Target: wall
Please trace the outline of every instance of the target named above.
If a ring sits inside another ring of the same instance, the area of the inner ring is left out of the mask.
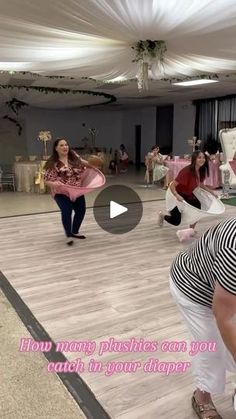
[[[162,154],[168,154],[172,151],[173,147],[173,127],[174,111],[174,107],[173,105],[170,105],[166,106],[158,106],[157,108],[156,119],[156,142],[159,147]]]
[[[141,161],[144,162],[144,158],[147,153],[156,142],[156,107],[149,107],[147,108],[139,108],[131,110],[126,110],[122,112],[122,143],[124,143],[127,148],[130,157],[134,162],[135,154],[135,125],[142,125],[141,134]]]
[[[85,136],[90,139],[88,132],[89,128],[98,128],[98,135],[96,139],[96,146],[110,147],[115,148],[119,147],[122,135],[121,120],[122,120],[120,112],[109,112],[89,110],[49,110],[32,108],[26,111],[25,110],[26,128],[26,132],[28,143],[28,150],[29,154],[42,154],[43,146],[37,139],[38,132],[41,130],[47,130],[51,131],[53,138],[64,137],[68,139],[71,146],[83,146],[82,140]],[[51,143],[48,150],[51,151]]]
[[[44,154],[43,144],[36,139],[40,130],[50,130],[55,140],[58,136],[67,138],[72,146],[83,146],[82,138],[89,137],[88,128],[97,128],[99,132],[96,141],[96,146],[117,149],[123,142],[127,148],[130,158],[134,161],[135,151],[135,125],[142,124],[142,161],[144,161],[144,156],[153,144],[155,144],[156,122],[155,116],[156,112],[155,107],[141,109],[116,111],[102,110],[49,110],[37,108],[31,108],[21,111],[20,118],[24,120],[25,129],[24,133],[27,138],[27,147],[29,155],[33,154],[40,155]],[[48,152],[51,152],[52,142],[48,147]]]
[[[7,169],[7,170],[11,167],[12,163],[15,159],[15,155],[27,155],[27,142],[25,126],[25,120],[20,117],[22,116],[17,117],[14,112],[11,111],[8,106],[0,106],[0,144],[1,148],[0,157],[0,165],[3,169]],[[22,128],[21,135],[18,135],[19,131],[19,127],[13,122],[14,120],[18,122]],[[5,116],[11,117],[13,121],[5,118]]]
[[[104,147],[116,149],[122,143],[124,143],[129,153],[130,158],[134,161],[135,153],[135,125],[142,125],[141,161],[144,161],[144,156],[156,142],[156,106],[141,108],[126,110],[117,110],[109,111],[96,109],[76,110],[51,110],[36,108],[27,108],[19,113],[19,119],[25,128],[19,140],[22,138],[22,154],[26,152],[23,146],[23,138],[27,137],[27,155],[33,154],[40,155],[44,154],[43,149],[43,144],[37,140],[39,130],[48,130],[52,132],[54,139],[58,137],[67,137],[72,146],[82,146],[82,138],[89,136],[88,131],[89,128],[97,128],[99,132],[95,143],[99,147]],[[193,136],[194,131],[195,113],[195,108],[190,102],[174,104],[173,146],[173,151],[175,155],[183,154],[190,151],[187,145],[187,139]],[[49,152],[51,152],[52,142],[49,146]],[[16,154],[21,154],[19,149]]]
[[[188,138],[192,138],[194,134],[195,116],[195,106],[190,102],[186,102],[182,103],[178,103],[174,105],[174,113],[173,136],[173,155],[182,155],[186,153],[190,153],[191,149],[187,143]]]

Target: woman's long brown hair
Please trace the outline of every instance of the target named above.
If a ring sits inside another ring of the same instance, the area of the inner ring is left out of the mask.
[[[191,163],[189,167],[190,170],[193,175],[197,177],[196,168],[195,169],[196,163],[196,161],[199,155],[199,154],[203,154],[205,158],[205,162],[203,166],[200,167],[199,172],[200,180],[202,183],[209,174],[209,168],[208,157],[201,151],[200,150],[193,152],[193,153],[191,157]]]
[[[59,142],[63,140],[67,142],[64,138],[59,138],[57,139],[56,139],[53,145],[53,150],[52,154],[48,160],[45,165],[45,169],[47,170],[48,169],[54,168],[56,164],[60,164],[58,153],[56,149],[57,145],[58,147]],[[73,150],[72,151],[69,145],[68,156],[68,162],[73,166],[79,166],[81,163],[80,159],[77,155]],[[63,165],[62,162],[61,165]]]

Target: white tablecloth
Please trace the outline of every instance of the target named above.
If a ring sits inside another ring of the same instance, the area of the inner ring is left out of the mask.
[[[39,187],[35,184],[35,180],[36,174],[39,170],[40,162],[36,161],[38,162],[16,162],[14,165],[14,169],[16,184],[16,190],[19,192],[39,192]]]

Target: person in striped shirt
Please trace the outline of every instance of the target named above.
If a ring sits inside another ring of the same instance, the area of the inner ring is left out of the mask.
[[[188,248],[177,255],[171,267],[170,274],[170,289],[173,296],[192,336],[191,349],[193,374],[195,379],[196,389],[192,397],[192,405],[199,418],[209,419],[217,419],[221,418],[212,401],[211,395],[224,392],[226,376],[226,371],[236,372],[236,324],[235,320],[236,314],[236,216],[222,221],[205,232],[202,237]],[[215,350],[209,350],[210,346]]]

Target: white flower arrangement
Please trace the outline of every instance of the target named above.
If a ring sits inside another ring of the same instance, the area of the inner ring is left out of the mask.
[[[197,141],[197,137],[194,136],[192,139],[188,139],[188,146],[189,144],[192,148],[193,153],[196,149],[196,145],[198,147],[200,146],[202,141],[199,138]]]
[[[44,142],[51,141],[52,137],[51,132],[49,131],[40,131],[38,135],[38,138],[39,140]]]
[[[91,128],[88,130],[90,135],[91,135],[92,142],[92,146],[95,147],[95,142],[96,136],[97,136],[99,131],[98,130],[97,128]]]
[[[47,151],[47,142],[51,141],[52,137],[52,135],[50,131],[40,131],[38,135],[38,140],[42,141],[44,144],[44,157],[46,160],[48,156]]]

